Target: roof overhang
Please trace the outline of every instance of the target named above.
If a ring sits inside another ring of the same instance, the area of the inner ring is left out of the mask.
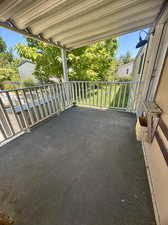
[[[158,15],[163,5],[164,0],[25,0],[4,0],[0,2],[0,26],[4,27],[30,37],[52,44],[62,47],[69,50],[94,43],[101,40],[105,40],[138,30],[152,26]]]

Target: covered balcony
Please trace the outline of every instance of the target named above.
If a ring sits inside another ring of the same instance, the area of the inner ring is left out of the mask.
[[[168,117],[167,96],[168,82],[167,76],[168,70],[168,6],[167,1],[157,0],[125,0],[63,1],[33,1],[5,0],[0,5],[0,26],[41,41],[61,47],[64,81],[57,83],[11,90],[0,91],[0,182],[0,225],[10,225],[12,220],[17,225],[49,225],[53,224],[62,225],[162,225],[168,224],[167,198],[168,182]],[[133,73],[133,80],[127,82],[69,81],[66,57],[66,51],[138,30],[150,27],[150,31],[145,41],[145,46],[141,48],[135,60]],[[148,139],[142,139],[142,144],[136,140],[135,124],[140,115],[148,121],[145,126]],[[152,109],[151,105],[157,107]],[[11,220],[6,215],[11,216]]]

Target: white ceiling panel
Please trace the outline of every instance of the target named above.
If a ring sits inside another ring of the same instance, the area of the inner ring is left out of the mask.
[[[100,40],[104,40],[141,29],[151,26],[154,22],[163,4],[164,0],[35,0],[4,0],[0,2],[0,26],[19,32],[30,37],[63,47],[67,49],[72,49],[93,43]]]

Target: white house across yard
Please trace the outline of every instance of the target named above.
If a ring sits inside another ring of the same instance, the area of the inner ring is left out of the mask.
[[[133,70],[133,66],[134,62],[132,62],[134,61],[130,62],[126,64],[119,65],[117,73],[118,76],[127,76],[131,75]]]
[[[18,68],[20,77],[22,81],[23,80],[29,78],[33,79],[36,83],[37,81],[38,80],[34,77],[33,73],[35,70],[35,64],[31,63],[33,62],[28,61],[24,61],[24,62],[20,64]]]

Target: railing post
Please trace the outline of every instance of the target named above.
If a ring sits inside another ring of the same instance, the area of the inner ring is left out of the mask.
[[[67,64],[66,51],[64,48],[61,48],[61,55],[62,59],[63,71],[64,82],[69,82],[68,73],[68,68]],[[65,85],[64,88],[65,86],[65,90],[67,101],[68,102],[70,102],[70,92],[69,85]]]
[[[62,58],[63,70],[64,80],[65,82],[69,81],[68,76],[68,69],[67,62],[66,53],[65,49],[61,48],[61,54]]]

